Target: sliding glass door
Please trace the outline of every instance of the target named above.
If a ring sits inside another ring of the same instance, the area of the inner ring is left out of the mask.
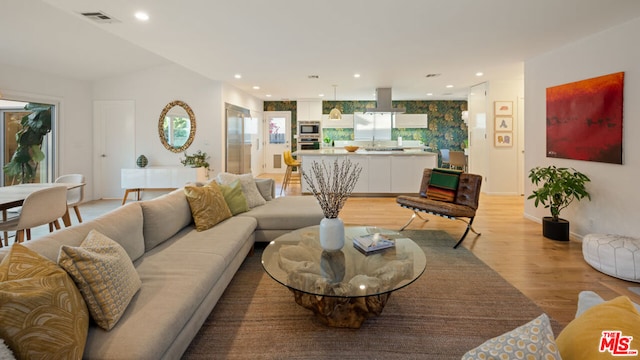
[[[53,181],[53,151],[53,136],[56,110],[54,105],[23,102],[22,101],[0,100],[0,118],[2,126],[0,128],[0,164],[3,175],[0,179],[0,185],[7,186],[22,183],[40,183]]]

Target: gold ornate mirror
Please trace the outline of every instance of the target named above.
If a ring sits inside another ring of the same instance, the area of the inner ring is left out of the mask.
[[[183,152],[190,146],[193,141],[195,136],[196,126],[195,116],[192,110],[187,104],[182,101],[177,100],[171,102],[165,106],[160,115],[158,125],[158,130],[160,139],[165,148],[175,153]]]

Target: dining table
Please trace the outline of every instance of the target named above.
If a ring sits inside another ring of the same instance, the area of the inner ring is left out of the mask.
[[[6,211],[10,209],[21,206],[28,195],[36,191],[47,188],[58,186],[65,186],[69,190],[85,186],[85,183],[65,183],[61,182],[59,183],[32,183],[22,184],[0,187],[0,209],[2,212],[3,221],[6,221],[7,217]],[[66,228],[71,225],[70,217],[67,209],[62,219]]]

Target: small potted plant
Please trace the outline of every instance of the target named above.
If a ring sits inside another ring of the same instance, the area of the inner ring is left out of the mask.
[[[560,212],[575,200],[579,201],[585,197],[590,200],[591,198],[585,186],[590,180],[586,175],[572,168],[568,168],[552,166],[545,167],[536,167],[530,170],[529,177],[534,186],[539,187],[527,199],[535,199],[534,205],[537,206],[541,204],[546,208],[550,208],[551,216],[543,218],[543,235],[548,238],[556,240],[569,241],[569,221],[560,218]]]
[[[194,168],[203,167],[208,170],[210,165],[208,162],[209,156],[205,153],[199,150],[192,155],[188,155],[185,151],[185,159],[180,159],[181,164],[186,167],[192,167]]]

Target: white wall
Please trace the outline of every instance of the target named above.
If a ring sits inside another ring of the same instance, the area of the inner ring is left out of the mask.
[[[487,180],[482,186],[485,193],[496,195],[515,195],[519,194],[518,182],[519,178],[518,173],[519,169],[518,164],[518,148],[519,140],[517,136],[518,122],[518,97],[524,96],[524,81],[516,79],[511,81],[501,80],[490,80],[489,85],[487,99],[487,155],[489,160],[487,163]],[[494,101],[510,101],[513,105],[513,146],[509,147],[494,147]]]
[[[80,173],[85,175],[87,183],[85,190],[85,198],[91,199],[93,194],[92,155],[93,149],[91,136],[93,127],[92,118],[91,84],[87,82],[63,78],[53,75],[2,64],[0,75],[0,94],[7,99],[34,101],[59,104],[58,109],[57,138],[58,144],[57,168],[54,176],[70,173]]]
[[[143,153],[149,160],[150,166],[180,166],[180,159],[185,157],[183,153],[174,153],[166,149],[160,141],[158,133],[158,123],[160,114],[167,103],[176,100],[182,100],[192,108],[196,119],[196,133],[194,141],[186,152],[190,154],[200,150],[211,156],[210,163],[214,171],[219,171],[223,162],[219,146],[223,140],[219,125],[221,121],[220,113],[221,83],[207,79],[198,74],[175,65],[167,65],[153,68],[123,76],[96,81],[93,88],[93,100],[135,100],[135,155],[131,157],[130,166],[135,168],[135,159]]]
[[[571,232],[579,237],[591,233],[615,233],[634,236],[638,236],[638,205],[640,201],[640,193],[637,188],[637,182],[640,177],[640,143],[635,138],[640,135],[640,104],[637,100],[640,96],[640,48],[634,45],[640,32],[640,18],[591,36],[548,53],[526,61],[525,66],[525,139],[526,143],[525,164],[526,171],[536,166],[555,165],[575,168],[589,176],[592,181],[587,187],[593,197],[591,202],[584,200],[571,206],[562,212],[562,217],[571,221]],[[550,158],[546,158],[546,88],[621,71],[625,71],[623,125],[623,165]],[[525,203],[525,216],[537,220],[548,215],[548,209],[534,208],[532,200]],[[532,185],[526,180],[525,195],[531,194]]]

